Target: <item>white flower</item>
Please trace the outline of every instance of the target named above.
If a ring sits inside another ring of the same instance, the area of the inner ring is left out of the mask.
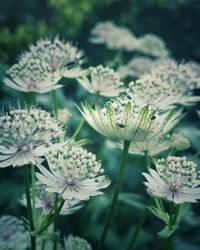
[[[68,109],[66,108],[62,109],[59,109],[58,112],[57,117],[58,115],[58,120],[63,123],[67,123],[72,115]]]
[[[41,158],[46,150],[52,143],[62,131],[57,122],[49,113],[43,110],[34,108],[28,108],[22,109],[19,107],[18,109],[10,108],[10,112],[2,112],[0,115],[0,167],[17,166],[22,166],[29,163],[36,164],[41,161]]]
[[[156,162],[156,170],[150,169],[149,174],[143,173],[144,177],[146,178],[147,182],[144,183],[149,189],[153,195],[164,198],[177,204],[187,202],[196,202],[200,197],[200,186],[199,188],[200,182],[199,177],[197,171],[197,164],[192,161],[188,161],[185,157],[180,157],[170,156],[165,159],[164,158],[160,159]]]
[[[122,79],[123,79],[129,76],[138,78],[144,74],[150,72],[150,71],[155,65],[158,60],[157,60],[142,56],[137,56],[139,57],[135,57],[131,60],[125,65],[120,66],[118,72]]]
[[[57,84],[58,82],[61,78],[57,73],[58,72],[52,72],[51,68],[50,67],[46,62],[36,55],[34,55],[31,53],[26,53],[21,56],[21,57],[19,61],[10,68],[7,72],[9,76],[9,77],[4,78],[4,81],[6,85],[17,90],[25,92],[32,92],[45,93],[50,91],[61,87],[63,85]]]
[[[187,64],[191,69],[193,73],[196,78],[197,82],[195,83],[197,84],[196,88],[200,88],[200,64],[196,62],[192,61],[188,62]]]
[[[104,44],[110,49],[118,49],[128,51],[134,51],[137,46],[137,40],[132,32],[126,28],[117,26],[108,20],[107,22],[103,22],[97,23],[91,32],[92,38],[89,40],[93,43],[100,44]]]
[[[171,137],[171,141],[172,147],[176,148],[175,149],[180,151],[188,149],[191,145],[189,141],[183,134],[179,133],[173,133]]]
[[[74,78],[79,76],[82,75],[83,71],[82,72],[81,65],[83,64],[84,60],[84,52],[68,41],[63,41],[61,40],[57,37],[51,40],[49,39],[42,39],[38,41],[35,45],[31,45],[30,48],[31,53],[32,53],[38,56],[43,59],[43,61],[47,63],[53,72],[60,72],[61,76],[63,76],[69,78]]]
[[[165,43],[159,36],[152,34],[147,34],[139,38],[137,50],[142,53],[145,54],[156,57],[165,57],[169,55],[169,52],[167,48],[166,47]]]
[[[71,235],[69,235],[67,239],[65,237],[64,240],[64,249],[67,250],[92,250],[92,247],[91,246],[86,240],[76,236],[77,237],[75,237]]]
[[[129,152],[130,154],[139,155],[145,155],[146,152],[149,156],[154,156],[158,155],[164,151],[168,150],[171,146],[171,142],[169,134],[165,136],[157,137],[151,139],[147,141],[142,141],[138,142],[132,141],[129,148]]]
[[[5,250],[3,249],[16,250],[25,250],[29,247],[30,241],[29,233],[26,229],[22,221],[16,217],[8,215],[4,215],[0,217],[0,249]]]
[[[96,67],[91,67],[89,68],[88,77],[80,78],[78,80],[81,85],[91,93],[93,94],[98,93],[101,95],[109,97],[117,96],[120,93],[124,91],[124,87],[123,89],[124,84],[120,80],[119,74],[112,69],[108,67],[104,67],[100,65]]]
[[[42,166],[39,167],[41,173],[36,173],[37,177],[42,183],[46,185],[46,190],[49,192],[58,193],[62,195],[63,199],[68,200],[75,199],[84,200],[88,200],[90,196],[95,196],[103,193],[99,191],[99,190],[108,186],[110,182],[106,176],[102,175],[103,170],[101,167],[101,162],[96,161],[96,156],[93,154],[88,152],[84,149],[80,147],[75,147],[68,145],[65,147],[61,147],[57,150],[50,150],[46,157],[48,164],[49,170]]]
[[[43,213],[45,214],[49,214],[52,209],[53,209],[56,197],[54,193],[50,193],[45,190],[45,185],[37,181],[35,185],[35,207],[38,208],[42,208]],[[66,200],[64,204],[60,213],[60,215],[69,215],[75,212],[84,206],[78,201],[80,200],[74,199],[70,200]],[[24,194],[23,197],[21,201],[22,205],[26,206],[26,198]],[[32,190],[30,190],[31,192],[32,194]]]
[[[106,103],[102,109],[97,104],[93,110],[89,104],[82,105],[82,110],[80,110],[86,121],[97,131],[105,136],[115,140],[142,141],[151,139],[169,131],[180,119],[180,111],[176,112],[175,110],[164,114],[158,114],[150,109],[146,106],[137,103],[132,99],[130,99],[126,96],[122,97],[118,97]]]
[[[193,72],[190,67],[186,64],[177,64],[174,60],[165,59],[158,64],[153,68],[149,74],[144,75],[139,79],[129,84],[129,88],[127,94],[132,98],[138,100],[142,100],[144,103],[160,110],[165,110],[169,109],[178,104],[183,105],[190,105],[200,100],[200,96],[192,96],[194,90],[197,86],[196,78]]]

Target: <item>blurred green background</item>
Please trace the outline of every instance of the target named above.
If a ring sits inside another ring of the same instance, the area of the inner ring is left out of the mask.
[[[52,37],[58,34],[62,38],[69,39],[76,42],[80,48],[85,50],[88,65],[96,65],[104,62],[108,52],[103,46],[92,45],[88,42],[90,31],[97,22],[110,20],[117,24],[129,28],[138,36],[148,33],[153,33],[162,37],[166,43],[173,57],[179,59],[192,60],[200,62],[200,1],[196,0],[19,0],[7,0],[0,3],[0,75],[2,79],[7,68],[15,62],[17,55],[27,48],[27,45],[42,37]],[[141,170],[145,164],[143,157],[131,157],[130,155],[123,191],[131,193],[130,197],[123,198],[118,207],[113,226],[115,232],[111,230],[107,241],[108,249],[118,249],[119,245],[122,250],[129,233],[129,228],[137,222],[143,209],[143,198],[132,193],[136,193],[145,196],[146,192],[142,182]],[[108,204],[108,196],[102,196],[89,201],[83,210],[60,221],[63,234],[71,233],[85,237],[95,246],[101,230]],[[23,191],[22,174],[20,169],[0,169],[0,214],[11,214],[19,216],[25,213],[24,208],[20,206],[18,201]],[[102,158],[107,174],[114,179],[117,174],[120,151],[112,148],[92,129],[86,125],[79,138],[90,137],[93,144],[88,146],[91,151],[97,154],[98,158]],[[200,205],[195,205],[195,218],[190,212],[177,236],[175,244],[177,250],[200,250]],[[87,92],[71,81],[59,93],[59,103],[61,107],[68,107],[73,115],[68,127],[69,135],[74,130],[81,118],[74,104],[84,99],[91,99]],[[151,215],[137,242],[137,249],[162,249],[162,241],[155,233],[160,230],[163,224]],[[200,150],[198,124],[194,126],[197,116],[193,109],[189,109],[190,115],[186,117],[180,126],[183,132],[189,135],[193,147],[186,153],[191,155]],[[14,102],[20,98],[20,93],[5,86],[1,79],[0,96],[0,106],[8,106],[9,102]],[[51,95],[40,95],[37,100],[47,109],[51,109]],[[119,225],[116,230],[116,221]]]

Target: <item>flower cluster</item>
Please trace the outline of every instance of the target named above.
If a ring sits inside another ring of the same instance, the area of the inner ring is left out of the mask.
[[[103,22],[97,23],[93,29],[92,28],[91,34],[92,38],[89,40],[93,43],[100,44],[105,44],[109,49],[113,49],[124,50],[130,52],[135,51],[135,50],[143,54],[148,55],[155,57],[163,57],[168,56],[169,52],[166,47],[164,42],[161,38],[157,36],[152,34],[148,34],[138,38],[134,35],[131,31],[124,27],[120,27],[116,25],[109,21],[105,22]]]
[[[173,110],[170,112],[163,114],[158,114],[147,106],[142,105],[129,98],[126,96],[122,96],[113,99],[107,102],[103,108],[100,108],[97,104],[93,110],[89,104],[82,105],[82,110],[80,110],[86,121],[97,131],[105,136],[115,140],[142,141],[151,139],[169,131],[180,119],[180,111]]]
[[[132,98],[137,100],[141,100],[148,105],[152,106],[153,108],[157,108],[161,110],[171,109],[175,104],[188,105],[200,100],[200,96],[192,96],[194,89],[198,87],[197,79],[194,74],[190,67],[186,64],[178,64],[174,61],[168,59],[161,62],[154,68],[153,68],[149,74],[145,74],[139,79],[129,84],[129,88],[127,94]]]
[[[17,109],[11,108],[9,112],[2,112],[0,116],[0,137],[1,135],[0,144],[0,167],[7,167],[11,165],[16,166],[22,166],[29,163],[36,164],[44,154],[47,147],[51,145],[58,135],[62,133],[62,130],[57,123],[56,119],[55,119],[47,112],[43,110],[34,108],[29,108],[21,109],[20,107]]]
[[[81,66],[84,61],[84,51],[80,50],[70,42],[66,42],[61,40],[57,37],[55,37],[55,38],[51,40],[47,39],[42,39],[38,41],[35,45],[31,45],[30,48],[31,53],[41,58],[48,64],[51,69],[52,72],[56,72],[58,71],[62,73],[60,74],[66,77],[73,78],[78,76],[82,73]]]
[[[64,76],[65,77],[74,78],[82,75],[83,71],[81,67],[84,61],[83,59],[84,53],[75,46],[70,42],[61,41],[57,36],[52,40],[46,39],[42,39],[38,41],[35,45],[31,45],[28,51],[24,53],[19,57],[19,61],[16,63],[7,71],[8,75],[4,80],[7,85],[17,90],[25,92],[32,92],[45,93],[58,88],[62,87],[62,85],[58,84],[59,80]]]
[[[132,32],[127,29],[128,28],[122,27],[116,26],[116,25],[109,21],[105,22],[103,22],[97,23],[91,32],[92,38],[89,40],[93,43],[100,44],[104,44],[110,49],[118,49],[128,51],[133,51],[137,46],[137,40]]]
[[[10,77],[5,78],[4,81],[8,86],[20,91],[27,92],[33,92],[44,93],[54,89],[60,88],[62,86],[56,83],[60,80],[60,75],[56,72],[52,73],[51,68],[46,61],[45,61],[40,57],[29,52],[29,53],[24,54],[19,61],[10,68],[7,72]]]
[[[103,171],[101,167],[101,162],[97,161],[95,155],[80,147],[74,147],[69,144],[56,150],[49,151],[46,157],[49,166],[49,170],[42,166],[43,165],[39,166],[41,173],[37,173],[37,177],[42,183],[46,185],[46,190],[49,192],[58,193],[62,195],[63,199],[68,200],[77,199],[82,200],[86,200],[90,198],[88,197],[102,194],[99,190],[105,188],[109,186],[110,182],[106,176],[102,175]]]
[[[26,250],[29,246],[30,242],[29,233],[26,229],[24,225],[21,220],[16,217],[8,215],[4,215],[0,217],[0,249],[4,249],[15,250]]]
[[[170,156],[165,159],[164,158],[157,160],[156,165],[156,170],[150,169],[148,174],[143,172],[143,174],[147,181],[145,184],[149,189],[152,194],[159,197],[162,197],[177,204],[185,202],[196,202],[200,197],[200,188],[198,187],[200,184],[200,179],[197,170],[197,164],[192,161],[187,160],[186,157],[180,157]]]
[[[75,237],[71,235],[66,239],[64,239],[64,244],[65,248],[63,249],[68,250],[92,250],[92,248],[90,244],[85,240],[81,238],[76,236],[77,237]]]
[[[139,57],[135,57],[131,60],[125,65],[120,66],[118,72],[122,79],[123,79],[130,76],[130,77],[134,77],[138,78],[142,76],[144,74],[150,72],[150,70],[154,67],[158,60],[157,58],[157,60],[143,56],[137,56]]]
[[[112,69],[108,67],[104,67],[100,65],[96,67],[91,67],[89,68],[88,77],[80,78],[78,79],[79,83],[91,93],[96,94],[94,93],[99,93],[99,94],[104,96],[111,97],[116,96],[123,91],[124,91],[124,84],[120,80],[119,74]]]

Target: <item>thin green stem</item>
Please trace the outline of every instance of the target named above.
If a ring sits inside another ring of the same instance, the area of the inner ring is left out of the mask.
[[[57,115],[58,111],[58,100],[56,90],[53,90],[52,93],[53,97],[54,109],[55,114]]]
[[[134,247],[138,236],[143,227],[147,217],[148,213],[148,208],[146,207],[136,227],[133,228],[131,232],[131,236],[129,241],[128,244],[127,250],[132,250]],[[145,154],[146,166],[148,170],[150,167],[150,163],[151,165],[150,160],[148,154],[147,150],[146,152],[145,150]],[[148,202],[149,204],[151,201],[151,197]]]
[[[118,176],[117,177],[116,183],[113,194],[111,206],[109,211],[108,214],[103,230],[100,241],[98,246],[98,250],[102,250],[103,248],[104,242],[106,238],[108,231],[110,225],[115,211],[118,199],[119,194],[121,189],[124,174],[127,160],[128,152],[130,144],[130,141],[126,141],[125,139],[124,144],[123,151],[120,163],[120,167]]]
[[[191,157],[190,160],[194,160],[200,156],[200,151],[199,151]]]
[[[30,190],[29,172],[29,167],[30,166],[26,165],[24,167],[24,175],[25,191],[26,195],[27,207],[28,218],[30,225],[30,230],[31,232],[35,231],[33,218],[32,211],[31,201]],[[31,250],[36,250],[36,240],[35,235],[34,237],[31,233]]]
[[[35,166],[33,165],[31,165],[31,190],[32,204],[33,214],[35,211]]]
[[[72,135],[71,138],[72,139],[76,138],[77,136],[80,132],[82,128],[86,121],[85,120],[83,116],[81,120],[81,121],[76,129]],[[98,91],[94,96],[93,101],[92,99],[91,107],[93,107],[97,97],[98,97],[99,93]]]

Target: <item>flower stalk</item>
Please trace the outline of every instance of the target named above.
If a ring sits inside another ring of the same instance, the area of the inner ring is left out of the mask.
[[[25,191],[26,195],[27,207],[28,218],[30,225],[30,230],[31,232],[35,231],[34,223],[33,219],[32,208],[31,202],[30,189],[29,172],[29,167],[30,166],[26,165],[24,167],[24,175]],[[35,235],[34,237],[31,233],[31,250],[36,250],[36,240]]]
[[[130,141],[126,141],[125,139],[124,144],[123,151],[120,163],[120,167],[118,176],[117,177],[116,183],[113,194],[111,206],[105,223],[101,237],[98,247],[98,250],[102,250],[103,248],[104,242],[106,238],[109,228],[110,225],[115,211],[118,199],[118,198],[121,188],[124,174],[127,160],[128,152],[130,144]]]

